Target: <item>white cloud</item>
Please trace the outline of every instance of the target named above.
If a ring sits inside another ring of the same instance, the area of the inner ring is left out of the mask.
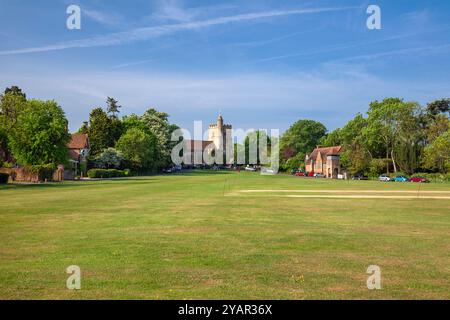
[[[84,6],[82,8],[82,17],[86,16],[92,20],[104,25],[111,26],[116,26],[120,23],[121,19],[118,15],[109,13],[107,13],[104,11],[100,11],[91,9]]]
[[[326,8],[306,9],[276,10],[261,12],[241,14],[230,16],[220,17],[211,19],[174,24],[169,24],[140,28],[122,32],[113,33],[77,40],[59,43],[51,45],[12,50],[6,50],[0,51],[0,55],[24,54],[29,53],[42,52],[75,48],[82,48],[118,45],[132,42],[145,40],[171,34],[182,31],[193,30],[232,23],[278,17],[292,15],[298,15],[331,12],[347,10],[360,9],[360,7],[330,7]]]
[[[341,68],[333,65],[319,71],[308,73],[277,74],[273,73],[249,73],[229,75],[197,74],[176,74],[166,73],[144,74],[137,72],[114,71],[108,72],[89,71],[70,73],[58,73],[59,71],[43,71],[26,74],[11,73],[2,75],[0,86],[4,87],[16,84],[23,88],[29,97],[43,99],[54,98],[63,106],[69,117],[71,130],[77,129],[82,122],[88,118],[89,111],[95,106],[105,106],[106,96],[113,96],[124,106],[123,113],[142,113],[151,105],[169,113],[174,121],[187,128],[195,120],[210,121],[212,116],[220,109],[234,125],[243,128],[257,127],[264,128],[279,128],[283,130],[299,118],[310,118],[322,121],[330,128],[342,125],[358,112],[365,112],[370,101],[391,96],[399,96],[409,100],[416,100],[422,103],[445,96],[448,92],[449,83],[415,80],[384,80],[369,74],[358,68],[353,69],[347,65]]]

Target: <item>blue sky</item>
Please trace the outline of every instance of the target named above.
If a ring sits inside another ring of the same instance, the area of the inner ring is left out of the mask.
[[[123,106],[122,114],[143,113],[149,106],[170,113],[172,122],[191,130],[194,119],[212,123],[220,110],[226,121],[240,128],[278,128],[283,131],[297,119],[308,118],[323,122],[330,130],[343,125],[358,112],[365,112],[370,101],[390,96],[398,96],[423,103],[450,95],[450,0],[423,1],[409,0],[273,1],[252,0],[240,1],[136,0],[130,1],[108,0],[56,0],[50,1],[0,0],[0,88],[18,84],[31,98],[54,99],[66,110],[72,132],[77,129],[94,106],[105,106],[106,96],[114,96]],[[66,25],[66,7],[74,3],[81,7],[82,30],[67,30]],[[382,12],[382,30],[368,30],[366,26],[368,4],[380,5]]]

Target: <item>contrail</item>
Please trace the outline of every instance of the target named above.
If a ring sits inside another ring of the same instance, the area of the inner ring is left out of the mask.
[[[0,55],[24,54],[60,50],[75,48],[83,48],[107,46],[119,45],[132,42],[141,41],[186,30],[191,30],[232,23],[255,20],[259,19],[292,15],[312,14],[317,13],[343,11],[348,10],[361,9],[361,7],[326,7],[328,8],[305,9],[283,10],[277,10],[261,12],[241,14],[232,16],[220,17],[201,21],[197,21],[175,24],[171,24],[156,26],[133,29],[128,31],[105,34],[88,38],[53,44],[45,46],[33,47],[18,49],[0,51]]]

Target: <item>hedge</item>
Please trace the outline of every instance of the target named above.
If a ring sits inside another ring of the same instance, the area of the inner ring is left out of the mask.
[[[4,173],[0,173],[0,184],[6,184],[8,183],[9,175],[10,174]]]
[[[122,170],[114,169],[90,169],[87,173],[88,177],[91,178],[106,178],[123,177],[127,176],[127,175],[126,171]]]

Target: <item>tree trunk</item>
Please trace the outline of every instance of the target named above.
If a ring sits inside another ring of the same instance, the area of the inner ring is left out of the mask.
[[[392,148],[391,153],[391,157],[394,169],[394,173],[397,173],[397,169],[394,157],[394,151]]]
[[[387,144],[386,151],[386,173],[389,174],[389,162],[387,160],[389,157],[389,147]]]

